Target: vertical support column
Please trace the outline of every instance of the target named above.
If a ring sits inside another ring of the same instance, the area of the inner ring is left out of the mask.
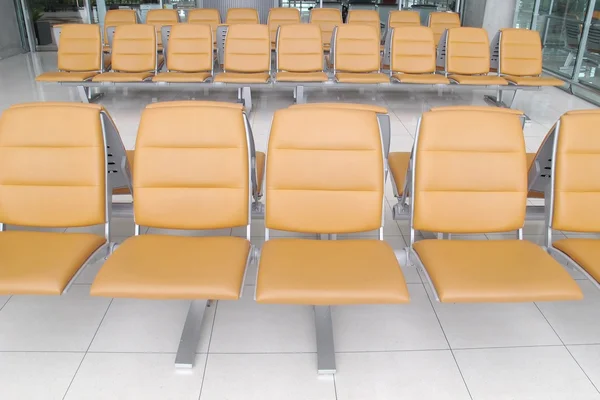
[[[297,86],[295,91],[295,95],[296,103],[298,104],[302,104],[306,103],[306,99],[304,95],[304,87],[302,86]]]
[[[192,368],[193,366],[196,354],[196,348],[199,342],[201,334],[201,328],[205,310],[208,304],[208,300],[192,300],[185,323],[176,356],[175,363],[176,367],[181,368]]]
[[[27,35],[29,50],[31,52],[37,52],[37,46],[35,32],[33,26],[33,22],[31,18],[31,14],[26,0],[20,0],[20,3],[24,21]]]
[[[84,0],[84,7],[86,12],[86,16],[87,20],[86,21],[87,24],[93,24],[94,22],[93,14],[93,10],[91,2],[91,0]]]
[[[530,29],[532,30],[536,30],[537,28],[537,22],[539,15],[539,11],[541,0],[535,0],[531,25]]]
[[[318,374],[332,374],[336,372],[334,343],[333,338],[333,330],[331,316],[331,311],[329,306],[314,306],[317,347],[317,354]]]
[[[252,103],[251,88],[249,87],[243,87],[241,90],[241,99],[246,109],[247,114],[250,114],[252,110]]]
[[[583,59],[587,46],[588,37],[595,8],[596,0],[589,0],[588,6],[586,14],[582,33],[576,60],[572,76],[571,77],[574,83],[579,82],[579,72],[581,68]]]

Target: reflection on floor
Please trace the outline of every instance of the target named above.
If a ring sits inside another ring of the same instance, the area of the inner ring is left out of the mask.
[[[242,301],[214,303],[208,314],[194,369],[186,372],[175,371],[173,362],[187,308],[186,301],[148,301],[90,298],[87,293],[100,262],[84,272],[70,292],[62,298],[27,296],[0,297],[0,396],[1,400],[26,399],[202,399],[370,400],[387,399],[600,399],[600,293],[579,275],[574,275],[586,295],[583,302],[461,305],[437,304],[416,269],[403,266],[412,299],[410,305],[337,307],[332,311],[339,373],[334,377],[317,377],[314,329],[311,308],[296,306],[256,305],[253,300],[255,264],[249,269]],[[484,106],[483,92],[426,90],[378,93],[372,91],[308,92],[309,102],[328,101],[373,103],[388,107],[392,121],[392,151],[409,151],[419,115],[433,106],[474,104]],[[0,111],[15,103],[31,101],[78,101],[75,90],[58,86],[38,86],[33,80],[36,73],[56,67],[56,54],[44,53],[33,59],[27,55],[0,61]],[[127,147],[133,149],[141,110],[150,102],[186,99],[211,99],[235,102],[235,91],[186,92],[182,91],[110,90],[101,101],[114,118]],[[520,94],[516,105],[532,118],[524,130],[527,151],[534,152],[553,123],[564,111],[594,107],[555,88]],[[273,111],[292,104],[292,92],[256,91],[251,121],[258,151],[266,149]],[[389,213],[394,200],[388,184],[385,238],[397,251],[407,245],[408,223],[391,221]],[[133,234],[132,219],[115,219],[113,227],[119,241]],[[540,242],[543,228],[540,221],[526,224],[525,239]],[[264,224],[257,220],[252,227],[252,241],[259,246],[264,240]],[[497,235],[480,235],[461,238],[496,239]]]

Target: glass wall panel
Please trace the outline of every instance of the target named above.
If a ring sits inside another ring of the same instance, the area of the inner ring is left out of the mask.
[[[591,86],[595,89],[600,89],[600,23],[600,2],[596,1],[595,10],[592,17],[591,23],[583,57],[581,67],[578,73],[579,82]]]

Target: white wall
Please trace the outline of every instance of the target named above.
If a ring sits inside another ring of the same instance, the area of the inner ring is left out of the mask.
[[[19,28],[17,20],[17,16],[13,0],[0,0],[0,59],[12,56],[23,52]]]
[[[499,29],[503,28],[512,27],[515,9],[517,0],[486,0],[485,10],[482,27],[486,29],[491,40]],[[477,2],[481,0],[473,0]]]

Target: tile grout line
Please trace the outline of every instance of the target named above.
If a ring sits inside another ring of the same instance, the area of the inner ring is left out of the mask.
[[[64,400],[66,397],[85,359],[102,324],[115,298],[112,298],[109,303],[107,308],[101,319],[95,332],[82,358],[69,384],[62,398]]]
[[[12,294],[0,308],[0,311],[2,311],[4,307],[8,304],[13,297]]]
[[[206,358],[202,376],[202,380],[198,398],[198,400],[200,400],[202,396],[202,393],[205,381],[206,374],[207,368],[210,352],[210,347],[212,343],[212,337],[214,332],[214,328],[216,321],[219,302],[218,300],[215,300],[215,308],[214,315],[212,323],[211,330],[209,338],[209,341],[206,353]]]
[[[336,374],[333,374],[333,384],[334,390],[335,400],[338,400],[337,386],[336,383]]]
[[[556,331],[552,325],[548,320],[545,315],[539,307],[537,303],[533,302],[535,306],[553,331],[560,341],[565,349],[569,354],[592,385],[596,390],[599,394],[600,392],[600,391],[586,372],[571,352],[560,336]]]
[[[426,294],[435,316],[441,329],[445,339],[448,345],[448,347],[451,353],[456,366],[458,370],[464,385],[471,400],[473,400],[473,397],[467,384],[461,369],[455,356],[454,352],[445,332],[441,322],[433,304],[433,303],[428,291],[425,289]]]

